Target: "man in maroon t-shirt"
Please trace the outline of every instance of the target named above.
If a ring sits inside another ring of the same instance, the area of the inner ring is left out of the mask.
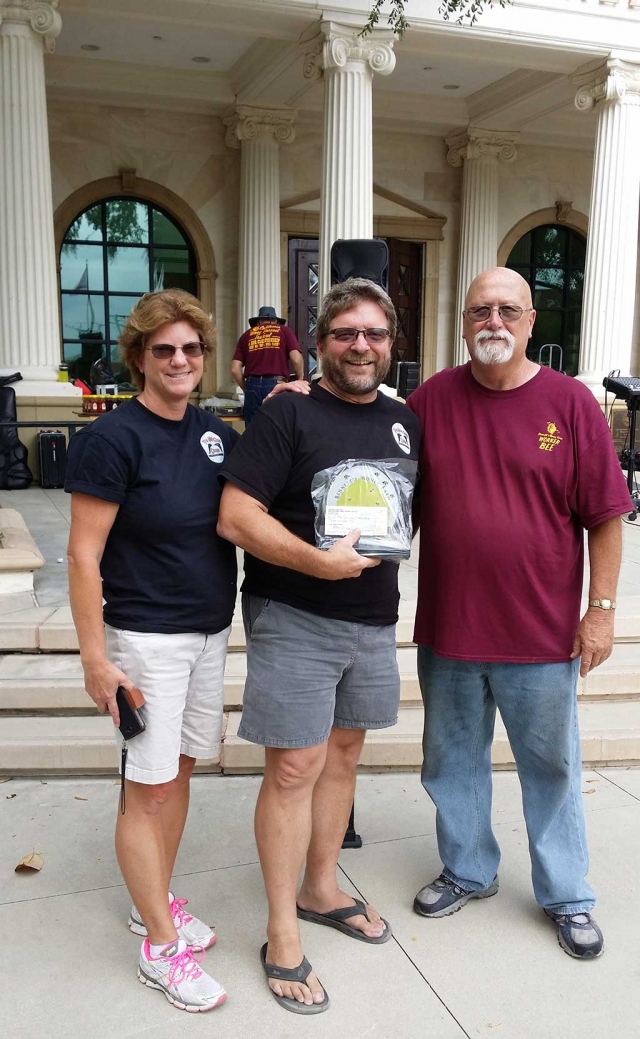
[[[303,360],[299,344],[294,334],[285,324],[285,319],[277,317],[274,307],[263,306],[256,317],[249,319],[250,328],[239,338],[231,365],[231,375],[245,395],[244,414],[245,426],[249,424],[264,400],[279,381],[288,380],[290,362],[298,380],[303,379]]]
[[[438,849],[444,867],[441,875],[418,892],[413,908],[426,918],[450,915],[472,899],[497,893],[500,851],[491,827],[491,747],[497,706],[506,727],[520,776],[536,899],[555,923],[562,948],[573,957],[592,958],[603,952],[602,933],[590,914],[596,899],[586,880],[588,861],[581,791],[581,765],[576,696],[577,674],[585,675],[609,656],[613,646],[615,595],[621,559],[621,515],[632,507],[607,424],[594,395],[581,383],[528,360],[525,349],[536,317],[528,284],[514,271],[497,267],[475,278],[467,294],[463,333],[472,359],[466,365],[442,371],[418,388],[406,402],[422,423],[420,530],[421,542],[415,640],[418,644],[418,669],[425,710],[423,785],[437,806]],[[588,531],[590,573],[589,606],[580,620],[584,528]]]

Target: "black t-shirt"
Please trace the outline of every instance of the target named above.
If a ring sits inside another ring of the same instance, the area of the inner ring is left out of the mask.
[[[315,384],[309,396],[285,392],[262,406],[222,470],[221,478],[227,479],[268,508],[270,514],[294,534],[310,544],[315,544],[313,506],[310,490],[313,477],[319,471],[347,459],[419,458],[420,425],[415,415],[401,403],[380,393],[372,404],[350,404]],[[363,571],[359,578],[330,581],[312,577],[287,568],[271,565],[245,553],[245,578],[242,590],[323,616],[377,625],[396,623],[399,599],[396,564],[388,561]],[[408,435],[409,449],[405,451],[399,443],[407,444],[402,432]]]
[[[235,601],[237,570],[235,547],[216,534],[221,487],[218,475],[239,435],[210,413],[189,405],[182,421],[163,419],[133,399],[82,429],[70,440],[65,491],[79,492],[119,504],[118,513],[107,539],[101,563],[105,622],[117,628],[142,632],[173,633],[200,632],[212,635],[230,625]]]

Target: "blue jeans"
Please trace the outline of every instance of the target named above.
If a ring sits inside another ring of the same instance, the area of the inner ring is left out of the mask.
[[[259,409],[264,399],[272,390],[279,380],[275,377],[271,376],[254,377],[245,378],[245,385],[244,394],[245,394],[243,414],[245,427],[249,424]]]
[[[586,881],[588,856],[581,788],[581,755],[577,716],[576,685],[580,662],[528,664],[459,661],[438,656],[427,646],[418,647],[418,672],[425,709],[422,784],[436,805],[438,848],[446,876],[466,890],[482,890],[490,885],[499,868],[500,850],[491,826],[492,779],[491,756],[496,707],[500,710],[515,758],[522,791],[523,809],[528,834],[534,893],[539,905],[559,913],[589,912],[595,903],[594,892]]]

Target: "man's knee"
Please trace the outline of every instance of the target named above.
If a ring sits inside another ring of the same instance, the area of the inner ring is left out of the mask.
[[[293,749],[284,749],[266,748],[266,759],[265,780],[283,793],[293,793],[314,785],[322,769],[326,755],[326,743],[316,747]]]
[[[356,770],[360,756],[365,736],[365,730],[340,728],[332,728],[329,744],[329,758],[332,768],[349,773]]]

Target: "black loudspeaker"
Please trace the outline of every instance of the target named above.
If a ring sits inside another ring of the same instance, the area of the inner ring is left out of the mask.
[[[420,366],[418,362],[404,361],[398,361],[396,365],[396,387],[399,397],[406,399],[418,386],[420,382]]]
[[[388,291],[388,279],[389,257],[388,246],[384,239],[364,239],[338,240],[332,244],[331,253],[331,285],[342,282],[351,277],[357,277],[369,279]]]

